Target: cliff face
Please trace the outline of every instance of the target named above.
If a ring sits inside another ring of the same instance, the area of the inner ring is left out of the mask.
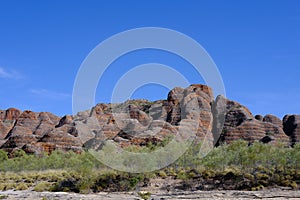
[[[276,143],[281,142],[292,145],[300,141],[300,115],[286,115],[282,121],[274,115],[255,116],[243,105],[220,96],[214,101],[212,89],[205,85],[195,84],[185,88],[176,87],[169,92],[167,100],[162,100],[151,102],[144,100],[130,100],[120,104],[98,104],[90,110],[84,111],[72,116],[59,117],[47,112],[42,112],[22,111],[12,108],[0,111],[0,148],[10,153],[22,149],[28,153],[35,153],[50,152],[54,150],[70,150],[79,152],[86,148],[101,149],[103,142],[109,140],[122,147],[133,145],[159,144],[166,138],[178,136],[178,134],[183,138],[194,135],[197,141],[206,140],[208,145],[227,143],[240,139],[246,140],[250,143],[256,141]]]

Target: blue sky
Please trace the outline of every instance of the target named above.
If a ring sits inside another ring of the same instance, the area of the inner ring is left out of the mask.
[[[16,107],[23,110],[28,109],[36,111],[49,111],[59,115],[72,114],[72,95],[73,85],[78,69],[88,53],[102,41],[115,34],[129,29],[143,27],[163,27],[179,31],[193,38],[203,46],[214,60],[223,78],[228,98],[235,100],[247,106],[255,114],[264,114],[271,113],[281,117],[288,113],[300,113],[300,1],[283,0],[279,1],[269,0],[234,1],[230,0],[200,1],[135,0],[79,1],[30,1],[1,0],[0,8],[0,109],[6,109],[10,107]],[[101,101],[107,102],[114,84],[122,74],[136,65],[151,62],[162,63],[173,67],[182,73],[192,82],[203,83],[201,77],[197,76],[186,61],[168,53],[152,50],[138,52],[133,52],[116,60],[109,69],[105,77],[99,83],[96,98],[97,103]],[[139,89],[134,93],[133,98],[147,98],[153,100],[166,98],[167,89],[156,85],[148,85]]]

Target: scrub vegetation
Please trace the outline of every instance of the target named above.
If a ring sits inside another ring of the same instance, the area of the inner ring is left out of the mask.
[[[300,181],[300,144],[295,145],[292,149],[279,144],[275,145],[256,143],[249,146],[247,142],[243,141],[236,141],[231,144],[225,144],[213,149],[207,156],[200,158],[198,151],[201,145],[194,145],[179,159],[168,167],[152,172],[140,174],[128,173],[116,171],[103,165],[88,152],[80,153],[55,151],[48,155],[29,155],[24,153],[24,151],[16,151],[13,158],[8,158],[7,153],[0,149],[0,190],[23,190],[30,189],[36,191],[63,191],[83,193],[87,193],[103,191],[113,192],[114,191],[129,191],[147,185],[151,179],[157,178],[164,179],[168,178],[173,179],[178,179],[182,181],[182,189],[192,189],[197,181],[198,187],[195,189],[201,189],[205,190],[216,189],[259,190],[270,187],[288,187],[291,189],[299,189]],[[155,146],[148,145],[142,148],[131,148],[130,151],[142,152],[155,150]]]

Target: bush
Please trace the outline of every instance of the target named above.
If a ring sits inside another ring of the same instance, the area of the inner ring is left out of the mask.
[[[139,192],[138,193],[138,194],[142,199],[147,200],[151,197],[151,192],[141,191]]]
[[[158,173],[158,176],[162,178],[166,178],[167,176],[166,172],[164,170],[160,170]]]
[[[138,184],[144,184],[151,178],[159,176],[163,178],[170,177],[184,180],[191,179],[220,179],[221,181],[227,177],[233,176],[232,183],[239,181],[241,176],[248,181],[245,189],[259,190],[264,186],[277,185],[286,186],[294,188],[298,187],[300,176],[300,144],[296,144],[293,148],[287,148],[280,144],[276,146],[267,144],[255,143],[249,146],[247,142],[243,141],[236,141],[230,144],[225,144],[214,149],[204,158],[199,157],[199,150],[202,144],[193,144],[184,155],[175,162],[166,168],[152,173],[142,174],[133,174],[113,171],[105,167],[88,152],[84,152],[77,154],[70,152],[55,151],[50,155],[27,155],[22,151],[18,151],[13,154],[17,157],[8,159],[6,151],[0,150],[0,190],[17,189],[23,189],[37,183],[33,190],[42,191],[46,190],[61,191],[71,191],[85,193],[92,191],[96,192],[101,191],[126,191],[135,189]],[[130,151],[137,151],[148,152],[154,148],[150,146],[140,149],[131,147]]]
[[[34,188],[33,190],[37,192],[50,191],[51,185],[49,182],[44,181],[37,183],[37,184]]]
[[[28,185],[25,183],[21,183],[17,185],[15,189],[18,190],[27,190],[28,189]]]
[[[2,162],[8,160],[8,157],[7,152],[6,152],[1,149],[0,152],[0,162]]]

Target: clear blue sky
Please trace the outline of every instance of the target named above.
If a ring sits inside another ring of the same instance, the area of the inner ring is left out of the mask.
[[[263,0],[233,1],[229,0],[203,1],[132,0],[80,1],[75,0],[63,1],[30,1],[0,0],[0,109],[6,109],[10,107],[16,107],[23,110],[28,109],[36,111],[49,111],[59,115],[72,113],[72,95],[73,85],[77,71],[87,54],[99,43],[112,35],[128,29],[151,26],[170,28],[181,32],[195,39],[205,48],[214,60],[220,71],[224,81],[228,98],[238,101],[247,106],[255,114],[264,114],[271,113],[281,117],[287,113],[300,113],[300,1],[283,0],[279,1],[271,0]],[[122,73],[136,65],[151,62],[163,63],[174,67],[194,82],[204,83],[189,68],[187,63],[175,56],[166,53],[149,50],[130,54],[116,61],[97,92],[96,101],[108,101],[108,97],[114,83]],[[153,85],[140,88],[133,96],[137,98],[144,97],[152,100],[166,98],[167,89]]]

